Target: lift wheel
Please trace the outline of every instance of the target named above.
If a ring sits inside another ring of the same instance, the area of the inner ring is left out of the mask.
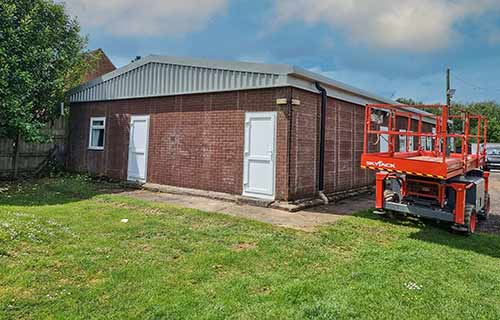
[[[465,206],[464,219],[464,225],[456,225],[456,224],[452,226],[452,230],[466,235],[470,235],[474,234],[476,230],[477,216],[475,208],[475,206],[468,204]]]

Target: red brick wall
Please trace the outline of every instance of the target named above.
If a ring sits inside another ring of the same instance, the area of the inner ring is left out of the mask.
[[[372,184],[375,180],[372,172],[360,168],[361,155],[363,147],[363,138],[364,106],[357,105],[336,99],[328,98],[327,103],[325,151],[325,193],[331,193],[344,191]],[[321,106],[321,100],[319,94],[293,88],[292,93],[293,97],[301,101],[301,106],[294,106],[292,120],[293,124],[292,133],[290,199],[313,197],[317,194],[317,179],[319,167],[319,130]]]
[[[316,196],[319,159],[319,138],[320,94],[293,88],[277,88],[219,93],[75,104],[71,105],[69,154],[67,164],[69,169],[126,180],[127,174],[129,123],[131,114],[151,115],[148,168],[148,182],[238,194],[242,194],[244,132],[244,120],[246,111],[278,111],[277,132],[276,200],[292,200]],[[374,176],[372,172],[359,168],[363,143],[364,106],[329,98],[327,107],[325,157],[325,192],[333,193],[373,184]],[[106,116],[107,122],[105,151],[87,150],[88,140],[89,120],[91,116]],[[289,120],[289,106],[276,107],[276,99],[292,97],[301,101],[301,106],[293,106],[291,124]]]
[[[84,76],[83,83],[87,82],[103,75],[112,71],[116,70],[116,68],[109,58],[107,56],[100,48],[96,50],[88,53],[89,57],[89,67],[86,74]]]
[[[320,95],[306,91],[293,88],[292,93],[293,98],[300,100],[301,104],[292,106],[292,120],[290,158],[290,176],[289,195],[292,200],[315,196],[317,189],[319,143],[319,119]]]
[[[237,194],[242,194],[244,134],[245,111],[278,111],[277,130],[276,199],[287,199],[287,162],[288,122],[284,111],[276,105],[276,99],[289,97],[291,88],[267,89],[140,99],[75,104],[71,105],[69,146],[67,164],[69,169],[126,180],[127,176],[129,121],[131,114],[150,115],[150,128],[148,170],[148,182]],[[107,116],[105,151],[88,150],[89,120],[91,116]]]

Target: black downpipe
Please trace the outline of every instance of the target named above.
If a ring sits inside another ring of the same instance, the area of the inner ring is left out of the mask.
[[[288,156],[288,163],[287,186],[288,194],[290,194],[291,190],[291,163],[292,159],[291,152],[293,124],[293,107],[292,103],[293,95],[293,88],[290,87],[289,90],[288,114],[288,142],[287,140],[288,146],[287,144],[288,153],[287,158]]]
[[[320,127],[320,135],[319,158],[319,168],[318,187],[320,192],[324,192],[324,173],[325,151],[325,132],[326,120],[327,98],[327,93],[326,89],[321,86],[319,82],[316,82],[315,85],[317,89],[321,94],[321,104]]]

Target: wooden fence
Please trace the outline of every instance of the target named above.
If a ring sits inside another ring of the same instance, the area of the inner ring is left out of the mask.
[[[52,142],[44,144],[26,143],[22,141],[20,145],[18,163],[18,173],[21,175],[28,175],[36,170],[44,163],[51,152],[57,145],[57,156],[61,159],[65,151],[66,137],[66,118],[62,117],[54,122],[52,126],[48,126],[45,130],[52,138]],[[0,139],[0,177],[7,177],[13,174],[12,162],[13,148],[13,140],[9,139]]]

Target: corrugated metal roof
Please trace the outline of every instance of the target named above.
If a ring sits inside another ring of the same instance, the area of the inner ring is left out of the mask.
[[[188,59],[159,56],[149,56],[80,86],[69,92],[70,102],[82,102],[137,98],[195,93],[274,87],[287,85],[287,75],[291,70],[288,66],[280,65],[270,65],[250,63],[221,62],[197,59]]]
[[[201,59],[185,58],[152,55],[139,60],[68,91],[70,102],[80,102],[101,101],[199,93],[264,88],[291,86],[311,91],[317,92],[314,83],[319,82],[326,88],[329,96],[362,105],[369,103],[381,103],[396,104],[396,102],[334,80],[304,69],[289,65],[218,61]],[[423,112],[416,109],[410,111]]]

